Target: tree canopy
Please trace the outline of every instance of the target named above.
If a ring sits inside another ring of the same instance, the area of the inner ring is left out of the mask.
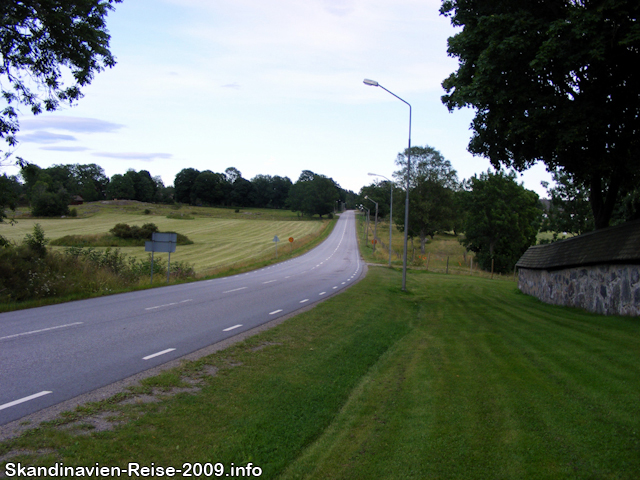
[[[110,38],[105,23],[107,14],[119,0],[6,0],[0,3],[0,91],[4,105],[0,110],[0,135],[11,147],[17,143],[15,136],[19,129],[18,105],[27,106],[33,114],[56,110],[61,103],[71,104],[82,97],[81,88],[90,84],[96,73],[115,65],[115,59],[109,49]]]
[[[289,206],[292,211],[298,211],[306,215],[312,216],[316,214],[322,218],[323,215],[331,214],[336,207],[337,203],[340,199],[340,189],[333,179],[312,172],[308,170],[304,170],[301,174],[297,182],[291,187],[288,200]]]
[[[538,195],[534,192],[526,189],[515,181],[516,176],[515,172],[505,173],[501,171],[494,173],[489,171],[468,180],[469,191],[464,192],[463,203],[466,212],[465,237],[460,241],[467,249],[476,253],[481,268],[489,271],[493,259],[495,272],[509,272],[529,246],[534,245],[540,224],[541,212]]]
[[[408,237],[420,237],[422,254],[425,250],[425,244],[428,236],[433,238],[436,232],[455,230],[456,215],[456,204],[454,200],[454,194],[459,188],[457,173],[448,160],[436,149],[427,145],[423,147],[411,147],[411,156],[412,162],[409,180],[410,189],[409,196],[409,226]],[[407,173],[407,149],[396,158],[396,163],[401,169],[393,173],[398,182],[403,182]],[[397,215],[394,215],[396,226],[404,232],[404,221],[405,201],[400,201]]]
[[[469,149],[472,153],[488,157],[497,169],[502,165],[522,170],[542,160],[551,171],[559,167],[589,188],[589,196],[596,228],[607,227],[619,196],[634,188],[640,177],[640,95],[640,71],[637,67],[640,60],[640,25],[637,21],[640,5],[636,0],[553,0],[542,2],[515,0],[504,2],[492,0],[444,0],[440,13],[450,18],[453,25],[464,29],[449,39],[448,53],[459,60],[459,68],[442,83],[447,93],[441,100],[450,110],[470,106],[476,109]]]

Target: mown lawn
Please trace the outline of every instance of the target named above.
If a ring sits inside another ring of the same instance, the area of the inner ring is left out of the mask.
[[[400,292],[401,272],[373,266],[365,279],[345,292],[264,333],[144,383],[136,393],[200,382],[200,392],[181,393],[156,403],[137,403],[131,391],[128,406],[108,401],[68,416],[64,428],[53,425],[0,445],[0,455],[23,451],[7,461],[46,465],[58,460],[67,465],[124,465],[131,461],[147,464],[180,466],[185,461],[245,465],[248,461],[263,468],[262,478],[433,479],[637,479],[640,475],[640,322],[637,318],[602,317],[572,309],[546,305],[519,293],[512,281],[410,271],[407,292]],[[88,426],[99,411],[119,422],[111,431],[95,432]]]

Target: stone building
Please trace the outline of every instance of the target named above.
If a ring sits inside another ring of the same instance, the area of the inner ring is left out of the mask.
[[[592,232],[551,244],[530,247],[518,261],[519,276],[518,285],[522,292],[534,296],[547,303],[577,307],[601,314],[640,316],[640,221],[634,221]]]

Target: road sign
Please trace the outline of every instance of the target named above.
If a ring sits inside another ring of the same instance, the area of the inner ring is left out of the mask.
[[[273,241],[277,243],[278,242],[280,241],[277,235],[275,236],[274,237]]]
[[[177,233],[169,232],[154,232],[156,233],[152,233],[152,240],[156,242],[168,242],[177,243]]]
[[[145,241],[145,251],[152,252],[151,261],[151,283],[153,283],[153,272],[154,254],[155,252],[164,253],[168,253],[167,278],[167,283],[169,282],[170,268],[170,254],[176,251],[177,237],[177,233],[167,232],[156,232],[152,234],[152,241]]]
[[[291,243],[295,242],[294,241],[294,238],[293,237],[289,237],[288,241]]]
[[[172,253],[176,251],[176,243],[169,242],[165,242],[145,241],[145,251],[150,252],[168,253]]]

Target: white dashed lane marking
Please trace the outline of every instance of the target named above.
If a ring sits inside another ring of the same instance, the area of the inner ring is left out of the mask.
[[[31,395],[17,400],[0,405],[0,410],[2,410],[19,404],[53,393],[50,391],[43,391],[36,394]]]
[[[243,325],[241,324],[236,325],[222,330],[224,331],[222,332],[226,332],[242,327]]]
[[[176,350],[175,348],[168,348],[170,349],[163,350],[163,351],[152,354],[142,358],[144,359],[142,360],[147,360],[163,355]]]

